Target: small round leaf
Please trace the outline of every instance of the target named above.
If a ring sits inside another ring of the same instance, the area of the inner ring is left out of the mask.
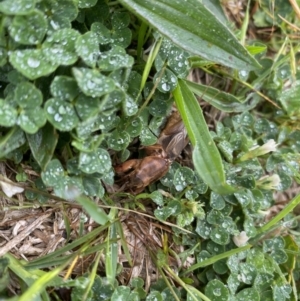
[[[24,131],[30,134],[33,134],[37,132],[40,128],[44,126],[47,120],[46,114],[44,110],[45,109],[39,108],[41,107],[37,107],[35,108],[27,108],[22,110],[20,114],[17,122]]]
[[[108,140],[108,144],[109,148],[114,149],[112,150],[120,151],[126,148],[130,142],[130,137],[128,133],[124,131],[114,130],[116,131],[113,131]]]
[[[49,61],[49,56],[45,57],[40,49],[27,49],[25,50],[17,50],[11,53],[10,58],[10,62],[13,66],[15,68],[23,75],[31,80],[37,79],[37,78],[48,75],[55,71],[58,66],[59,62],[56,61],[52,62]]]
[[[89,174],[97,173],[104,174],[110,170],[111,166],[111,160],[109,154],[105,149],[100,148],[92,152],[87,153],[81,152],[79,158],[79,169],[86,173]]]
[[[51,161],[50,161],[48,165],[46,167],[45,171],[43,171],[41,175],[42,177],[43,182],[48,186],[54,186],[61,182],[64,177],[64,170],[59,160],[55,159]]]
[[[71,77],[65,76],[56,76],[52,82],[50,88],[51,93],[54,97],[62,99],[62,100],[66,100],[70,101],[74,99],[80,92],[80,91],[75,80]]]
[[[158,80],[158,82],[157,86],[158,90],[164,93],[168,93],[173,91],[176,88],[177,84],[177,79],[176,75],[171,71],[172,70],[166,69],[163,75],[161,77],[161,70],[160,70],[154,75],[154,79],[153,80],[155,84]]]
[[[9,32],[11,37],[18,43],[26,45],[35,45],[41,42],[46,34],[47,28],[47,23],[44,14],[41,12],[36,10],[26,15],[22,16],[15,16],[9,28]]]
[[[74,75],[78,85],[83,92],[84,93],[89,96],[95,97],[99,97],[103,95],[107,94],[113,91],[114,89],[114,84],[113,80],[103,75],[99,72],[96,70],[94,70],[86,68],[73,68],[73,73]]]
[[[2,126],[11,127],[16,124],[17,118],[17,111],[14,107],[9,104],[7,100],[1,99],[0,100],[0,125]]]
[[[229,292],[227,287],[220,281],[216,279],[212,280],[206,285],[205,290],[205,295],[212,301],[227,301],[229,296]]]
[[[75,45],[77,54],[81,57],[85,64],[92,68],[95,67],[100,54],[98,37],[96,33],[89,31],[83,35],[79,36],[76,41]]]
[[[40,90],[38,89],[32,84],[28,82],[23,82],[19,84],[18,84],[14,92],[14,97],[16,101],[19,105],[20,107],[30,109],[34,109],[42,104],[43,98],[43,96]]]
[[[79,120],[75,111],[73,105],[61,99],[57,98],[51,98],[46,102],[45,107],[45,108],[47,115],[48,120],[52,123],[54,127],[62,131],[69,131],[73,129],[78,124]]]
[[[46,59],[51,62],[56,64],[63,65],[70,65],[76,62],[78,57],[75,50],[75,42],[79,36],[79,32],[73,29],[65,28],[56,31],[46,39],[42,46],[42,51]]]

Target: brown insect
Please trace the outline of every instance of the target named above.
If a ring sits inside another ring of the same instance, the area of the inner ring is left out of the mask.
[[[124,186],[125,191],[137,194],[141,192],[150,184],[156,181],[165,175],[168,171],[171,164],[180,154],[188,142],[187,133],[179,114],[176,110],[171,114],[165,127],[161,133],[156,144],[155,145],[143,147],[145,155],[145,157],[140,159],[131,159],[115,167],[115,172],[118,178],[117,182]]]

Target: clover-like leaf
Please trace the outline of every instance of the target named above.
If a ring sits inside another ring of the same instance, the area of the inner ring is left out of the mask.
[[[111,160],[109,154],[105,149],[99,148],[96,150],[88,153],[82,152],[80,153],[79,160],[79,165],[78,165],[80,169],[81,170],[86,173],[89,174],[97,173],[104,174],[110,170],[111,166]]]
[[[51,62],[49,56],[45,57],[41,49],[26,49],[24,50],[17,50],[12,52],[9,59],[11,64],[23,75],[31,80],[37,79],[37,78],[48,75],[55,71],[59,64],[57,61]]]
[[[17,122],[20,126],[26,133],[33,134],[37,132],[42,126],[44,126],[47,120],[46,114],[44,110],[45,109],[43,109],[39,107],[34,108],[30,107],[32,108],[26,108],[21,111]]]
[[[127,147],[130,142],[130,137],[128,133],[126,131],[114,130],[111,134],[108,140],[108,144],[109,148],[114,149],[112,150],[120,151],[125,148]]]
[[[157,98],[153,100],[148,107],[149,111],[150,114],[156,117],[164,117],[166,116],[169,109],[169,104],[167,101]]]
[[[43,128],[39,129],[36,133],[31,135],[27,134],[27,140],[29,144],[30,149],[34,158],[40,166],[43,170],[44,169],[51,159],[53,155],[58,139],[58,135],[55,130],[54,127],[47,123]]]
[[[126,115],[127,116],[131,116],[136,114],[138,110],[138,106],[132,97],[127,94],[126,93],[125,100],[124,102],[123,100],[123,110]]]
[[[72,0],[66,0],[62,1],[58,1],[60,2],[54,1],[38,1],[37,8],[45,12],[51,12],[51,15],[57,17],[61,17],[69,21],[72,21],[76,19],[78,12],[78,10],[76,2]]]
[[[52,98],[48,100],[47,101],[45,105],[45,110],[47,114],[48,119],[54,127],[62,131],[69,131],[73,129],[78,124],[79,120],[74,108],[72,104],[58,98]]]
[[[0,125],[3,126],[7,127],[11,127],[16,123],[17,119],[17,111],[8,101],[4,99],[0,99]]]
[[[80,91],[76,82],[73,77],[63,76],[56,76],[52,82],[50,88],[51,93],[53,97],[59,98],[62,100],[66,100],[70,101],[74,99],[80,92]]]
[[[8,155],[11,155],[12,151],[13,151],[22,145],[26,142],[26,139],[23,131],[18,127],[13,127],[10,131],[3,136],[0,137],[0,158],[2,158]]]
[[[47,28],[47,23],[44,14],[41,12],[36,10],[32,12],[23,16],[15,16],[9,28],[9,32],[11,37],[17,42],[21,44],[28,45],[35,45],[41,42],[46,34]]]
[[[256,289],[252,288],[246,288],[242,290],[236,295],[236,300],[239,301],[257,301],[261,300],[260,297],[259,293]]]
[[[47,60],[53,63],[61,65],[69,65],[73,64],[78,60],[78,56],[75,50],[75,43],[80,34],[74,29],[65,28],[56,31],[46,39],[42,46],[42,50],[43,54]]]
[[[99,58],[98,63],[99,68],[105,71],[113,71],[122,68],[131,68],[134,62],[134,58],[127,54],[124,48],[117,46],[113,46],[109,51],[101,53]]]
[[[170,70],[168,69],[167,68],[161,77],[161,70],[159,70],[154,76],[154,80],[153,78],[154,83],[157,83],[157,86],[158,90],[164,93],[171,92],[176,88],[177,84],[177,79],[176,75]]]
[[[83,180],[84,193],[89,196],[93,197],[95,196],[99,197],[103,197],[103,196],[105,192],[104,188],[101,183],[99,179],[99,178],[94,177],[90,176],[85,176],[81,179]]]
[[[148,127],[144,126],[140,134],[139,140],[140,139],[142,145],[146,146],[151,145],[157,142],[157,137],[152,133]]]
[[[78,7],[81,8],[87,8],[95,6],[97,2],[97,0],[79,0],[78,3]]]
[[[192,183],[194,179],[194,175],[193,171],[189,168],[185,167],[183,167],[175,171],[175,173],[173,183],[177,191],[182,191],[188,184]]]
[[[91,27],[91,31],[97,34],[98,42],[98,43],[102,45],[109,44],[111,41],[111,33],[109,29],[102,23],[98,22],[94,22]]]
[[[2,14],[13,15],[25,15],[31,13],[35,7],[36,3],[36,1],[34,0],[15,0],[13,1],[9,0],[5,0],[0,3],[0,12],[4,13]]]
[[[98,36],[95,32],[89,31],[83,35],[79,36],[76,41],[75,48],[76,46],[76,51],[77,53],[85,63],[87,65],[90,67],[95,67],[95,66],[100,54],[99,47],[99,43]]]
[[[94,70],[86,68],[73,68],[73,73],[78,85],[82,91],[84,93],[89,96],[95,97],[99,97],[103,95],[107,94],[113,91],[115,86],[113,80],[103,75],[99,72],[96,70]]]
[[[139,117],[132,119],[129,123],[129,124],[126,129],[126,130],[131,137],[137,137],[141,132],[143,127],[141,119]]]
[[[50,161],[48,165],[46,167],[45,171],[42,172],[41,176],[44,183],[48,186],[55,186],[60,182],[61,182],[64,177],[64,170],[59,160],[57,159],[53,159],[55,160]]]
[[[230,237],[229,233],[228,233],[227,229],[225,229],[221,227],[216,227],[211,231],[210,236],[211,240],[220,245],[225,245],[229,243]]]
[[[212,301],[227,301],[229,296],[229,293],[228,288],[219,280],[215,279],[210,281],[209,282],[205,288],[205,296],[206,296]]]
[[[96,99],[91,97],[84,94],[80,94],[76,99],[75,106],[77,113],[81,120],[86,120],[89,118],[94,116],[100,111],[99,106],[99,99]]]
[[[38,107],[42,104],[43,98],[42,92],[32,84],[28,82],[23,82],[19,84],[18,84],[14,92],[14,97],[15,101],[19,104],[20,107],[30,109],[34,109]]]

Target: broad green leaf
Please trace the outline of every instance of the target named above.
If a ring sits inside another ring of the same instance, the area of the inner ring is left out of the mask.
[[[33,156],[41,168],[43,170],[44,170],[46,166],[52,158],[58,139],[58,135],[56,132],[55,128],[48,123],[36,133],[31,135],[32,134],[27,134],[27,140]]]
[[[99,97],[103,95],[107,94],[113,91],[115,86],[113,80],[103,75],[99,72],[96,70],[94,70],[86,68],[73,68],[73,73],[78,85],[82,91],[84,93],[89,96],[95,97]]]
[[[35,7],[36,1],[34,0],[15,0],[13,1],[9,0],[5,0],[0,3],[0,12],[1,12],[8,15],[25,15],[31,13]]]
[[[109,29],[102,23],[98,22],[94,22],[91,27],[91,31],[97,34],[98,39],[98,43],[102,45],[109,44],[111,41],[111,34]]]
[[[220,63],[229,67],[246,70],[256,69],[260,66],[256,61],[238,41],[232,33],[198,0],[181,1],[167,0],[120,0],[120,3],[127,7],[131,11],[137,15],[144,21],[151,24],[155,28],[170,39],[176,44],[182,48],[192,53],[203,57],[209,60]]]
[[[10,105],[8,101],[4,99],[0,99],[0,125],[3,126],[7,127],[11,127],[16,124],[17,118],[17,110],[11,105]]]
[[[26,15],[22,16],[15,16],[9,28],[9,32],[11,37],[18,43],[26,45],[35,45],[41,42],[46,34],[47,28],[47,22],[45,17],[42,12],[36,10]]]
[[[45,109],[47,116],[48,120],[52,123],[54,127],[62,131],[69,131],[76,127],[79,121],[78,117],[72,104],[65,101],[59,98],[50,98],[45,104]]]
[[[259,99],[255,98],[251,103],[244,103],[234,96],[234,95],[224,92],[212,87],[195,83],[186,80],[187,87],[188,86],[192,92],[199,96],[213,106],[222,111],[227,112],[243,112],[251,109],[256,106]]]
[[[24,133],[19,127],[13,127],[8,133],[3,136],[0,137],[0,158],[2,158],[9,154],[14,150],[23,145],[26,141]]]
[[[96,205],[96,203],[92,201],[88,198],[84,196],[81,196],[76,199],[76,201],[82,206],[95,222],[101,225],[103,225],[109,222],[109,218],[102,208]]]
[[[17,50],[11,53],[9,60],[13,67],[17,69],[23,75],[31,80],[37,79],[37,78],[48,75],[55,71],[58,66],[59,62],[51,62],[49,56],[45,57],[41,49],[27,49],[23,50]]]
[[[215,192],[221,194],[226,194],[234,192],[236,190],[226,183],[225,175],[221,157],[215,144],[210,134],[201,109],[196,99],[183,80],[178,79],[178,85],[173,93],[177,107],[180,113],[188,133],[189,138],[194,146],[193,156],[193,160],[196,170],[205,183]]]
[[[79,32],[73,29],[66,28],[62,29],[56,31],[46,39],[42,46],[42,53],[46,59],[54,64],[65,65],[72,65],[77,61],[78,57],[75,50],[75,45],[76,39],[80,36]]]
[[[281,103],[283,107],[289,115],[298,114],[299,114],[300,110],[299,100],[300,86],[300,82],[299,80],[295,82],[294,82],[292,86],[288,89],[284,89],[281,93],[279,100]]]
[[[100,110],[100,103],[99,99],[95,98],[93,98],[82,93],[76,98],[75,104],[75,108],[77,112],[77,113],[81,120],[87,120],[97,115],[97,114]]]

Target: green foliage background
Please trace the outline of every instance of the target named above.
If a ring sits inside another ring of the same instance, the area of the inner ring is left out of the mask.
[[[218,1],[132,0],[109,1],[101,0],[39,0],[5,0],[0,2],[1,21],[0,34],[0,159],[13,162],[17,167],[26,162],[39,176],[25,192],[26,199],[44,204],[49,196],[47,189],[53,189],[56,200],[77,201],[100,227],[51,254],[25,264],[7,253],[1,262],[2,281],[1,292],[7,298],[8,271],[14,272],[24,283],[21,295],[9,300],[50,300],[46,287],[72,287],[71,300],[262,300],[298,300],[299,258],[298,220],[293,211],[300,201],[298,196],[269,223],[264,224],[264,215],[274,203],[273,191],[286,191],[294,181],[299,181],[299,73],[296,64],[299,47],[290,36],[290,29],[277,14],[295,23],[295,14],[291,6],[284,1],[271,1],[277,9],[274,19],[269,16],[269,1],[260,1],[260,9],[252,16],[256,27],[277,26],[280,36],[275,36],[269,44],[245,39],[250,15],[248,9],[240,31],[227,22]],[[174,272],[168,265],[168,248],[158,250],[153,258],[162,277],[146,294],[142,279],[135,279],[128,287],[116,284],[118,272],[118,249],[115,241],[119,240],[130,263],[130,257],[116,207],[108,212],[99,208],[93,199],[98,198],[106,205],[113,205],[113,200],[104,188],[114,184],[113,164],[126,161],[131,155],[129,148],[137,137],[143,146],[153,145],[175,101],[193,146],[193,168],[174,162],[166,176],[138,196],[125,196],[131,200],[129,208],[143,208],[142,199],[150,199],[157,205],[153,215],[159,222],[169,220],[174,223],[174,242],[186,249],[177,258],[184,263],[188,253],[196,259],[191,267]],[[98,253],[90,274],[64,281],[58,274],[79,254],[83,256]],[[215,130],[210,132],[195,94],[217,109],[227,113],[227,117],[215,123]],[[213,87],[185,80],[192,67],[197,67],[211,74],[217,81]],[[97,276],[97,267],[102,252],[106,253],[105,266],[106,277]],[[281,226],[288,235],[266,237],[274,228]],[[98,243],[96,236],[105,232],[105,243]],[[231,93],[224,92],[226,80],[231,82]],[[73,256],[64,254],[79,247]],[[54,267],[49,273],[41,269]],[[171,281],[177,282],[179,288],[172,286]]]

